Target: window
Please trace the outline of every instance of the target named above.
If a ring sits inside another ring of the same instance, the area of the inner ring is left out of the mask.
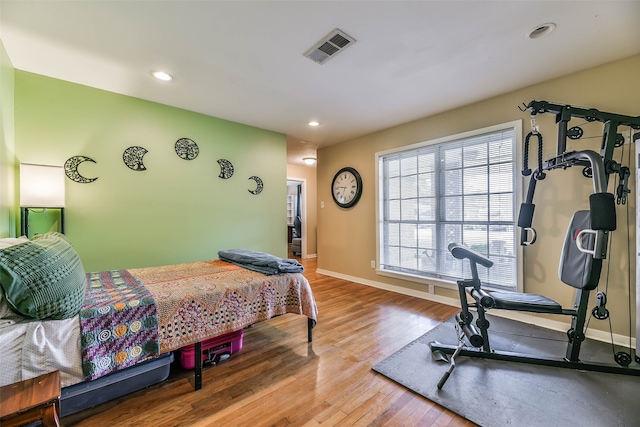
[[[489,257],[494,263],[493,268],[478,268],[483,285],[496,289],[517,290],[520,276],[520,247],[516,240],[516,206],[520,199],[520,193],[516,187],[516,161],[517,135],[521,135],[520,121],[436,141],[423,143],[378,154],[379,200],[379,219],[378,241],[379,273],[397,275],[414,280],[433,279],[449,282],[470,277],[469,263],[452,257],[447,248],[450,242],[460,243]]]

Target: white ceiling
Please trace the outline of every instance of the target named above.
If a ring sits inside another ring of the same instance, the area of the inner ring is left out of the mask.
[[[593,66],[640,53],[640,1],[299,1],[152,1],[108,1],[0,0],[0,37],[15,68],[157,102],[286,134],[291,161],[296,162],[319,147],[337,143]],[[337,27],[358,41],[321,66],[305,57],[303,53]],[[546,22],[556,23],[557,29],[546,37],[530,40],[527,33]],[[149,72],[160,69],[176,77],[170,84],[152,79]],[[306,125],[313,118],[321,123],[316,129]]]

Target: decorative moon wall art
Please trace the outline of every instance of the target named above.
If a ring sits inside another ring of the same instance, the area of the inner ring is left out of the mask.
[[[257,176],[252,176],[248,179],[250,180],[254,180],[256,182],[257,186],[255,190],[247,190],[251,193],[255,195],[257,195],[261,193],[263,189],[263,181]]]
[[[96,163],[93,159],[85,156],[73,156],[66,161],[64,165],[65,175],[66,173],[67,177],[73,181],[80,183],[91,183],[99,178],[87,178],[81,175],[78,171],[78,166],[82,163],[87,161],[91,162]]]
[[[147,169],[143,163],[143,156],[149,151],[144,148],[140,146],[133,146],[126,149],[123,154],[123,160],[126,166],[135,171],[143,171]]]
[[[234,169],[233,164],[228,160],[224,159],[220,159],[216,161],[220,165],[221,171],[219,175],[219,178],[225,179],[229,179],[233,174],[234,173]]]
[[[188,138],[180,138],[175,144],[175,150],[177,155],[181,158],[185,160],[193,160],[198,156],[199,152],[199,148],[197,144],[192,140]]]
[[[91,183],[99,178],[88,178],[80,174],[78,170],[80,164],[84,162],[98,163],[90,157],[80,155],[69,158],[64,164],[65,173],[70,180],[79,183]],[[124,150],[122,157],[124,164],[129,168],[135,171],[143,171],[148,170],[144,164],[144,157],[149,151],[145,148],[141,146],[130,146]],[[175,151],[178,156],[185,160],[194,160],[199,154],[199,148],[195,141],[189,138],[179,138],[175,144]],[[220,168],[219,178],[224,179],[228,179],[232,177],[235,171],[234,165],[227,159],[219,158],[217,162]],[[264,181],[259,177],[254,175],[247,178],[255,182],[255,189],[248,189],[249,193],[256,195],[261,194],[264,188]]]

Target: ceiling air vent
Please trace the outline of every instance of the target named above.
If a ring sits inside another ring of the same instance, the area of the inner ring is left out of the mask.
[[[324,63],[357,41],[345,33],[338,29],[336,29],[316,44],[303,55],[320,64]]]

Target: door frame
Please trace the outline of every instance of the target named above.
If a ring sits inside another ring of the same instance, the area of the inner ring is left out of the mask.
[[[307,230],[307,181],[305,178],[287,177],[287,182],[292,181],[301,183],[302,187],[302,198],[301,202],[302,216],[301,214],[302,225],[301,258],[307,258],[307,246],[306,242]]]

